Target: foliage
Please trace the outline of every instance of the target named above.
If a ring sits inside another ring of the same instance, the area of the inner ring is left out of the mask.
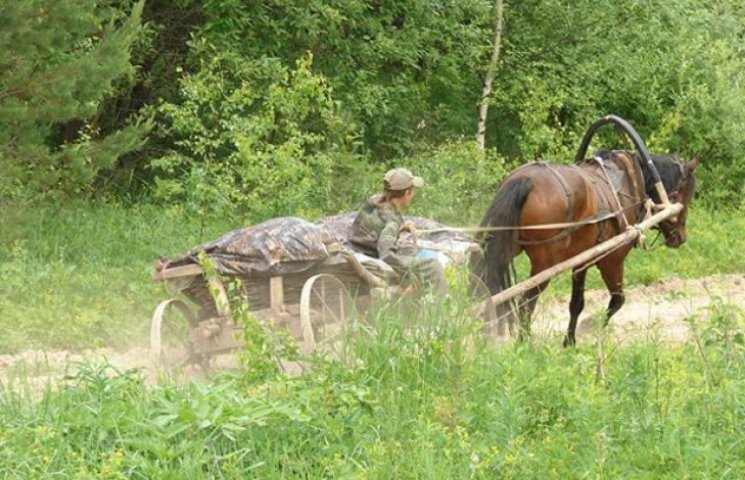
[[[88,204],[80,202],[64,206],[50,204],[27,207],[5,207],[0,222],[0,273],[5,280],[0,287],[0,329],[5,333],[0,350],[4,352],[38,347],[53,348],[87,348],[105,345],[123,345],[133,341],[141,342],[154,307],[162,298],[170,295],[161,284],[152,281],[152,262],[161,255],[179,255],[208,238],[215,238],[230,228],[216,218],[202,223],[175,209],[167,211],[147,205],[126,208],[117,204]]]
[[[4,196],[27,191],[54,197],[93,193],[136,202],[152,193],[164,202],[183,201],[192,212],[216,211],[264,219],[279,212],[337,209],[334,192],[362,179],[357,173],[421,156],[474,133],[476,112],[493,34],[493,4],[475,0],[447,3],[417,0],[391,2],[274,0],[267,2],[188,0],[176,2],[153,0],[145,5],[139,27],[141,4],[69,0],[54,3],[58,24],[29,36],[23,26],[53,11],[30,0],[4,7],[5,32],[0,41],[14,54],[0,78],[2,98]],[[742,193],[743,109],[742,4],[733,0],[664,2],[660,0],[549,2],[530,0],[506,5],[502,53],[489,109],[487,141],[509,163],[538,159],[569,161],[587,125],[598,116],[613,112],[631,121],[654,150],[679,151],[684,157],[701,156],[701,198],[710,205],[739,204]],[[158,127],[136,153],[153,113]],[[604,133],[597,145],[624,146]],[[287,191],[286,199],[271,199],[269,193]],[[34,87],[50,81],[54,87],[44,90]]]
[[[426,183],[424,187],[417,190],[417,195],[412,204],[412,212],[452,225],[476,225],[480,222],[499,184],[511,166],[492,149],[485,153],[479,151],[475,142],[470,139],[462,139],[441,144],[437,147],[406,160],[402,164],[424,178]]]
[[[37,402],[22,393],[0,389],[0,469],[12,478],[62,477],[149,478],[246,478],[484,478],[663,477],[676,478],[737,475],[745,469],[745,451],[737,433],[745,418],[741,403],[745,365],[740,345],[721,340],[674,346],[645,341],[619,347],[602,338],[571,350],[561,350],[553,338],[547,343],[537,339],[532,345],[490,347],[481,340],[463,299],[420,306],[418,320],[394,308],[379,310],[352,345],[355,362],[329,362],[316,359],[306,374],[293,377],[277,374],[258,381],[250,370],[215,375],[208,383],[196,382],[181,386],[164,382],[148,387],[137,372],[117,372],[107,365],[81,364],[61,388],[49,386]],[[695,329],[721,328],[717,320],[691,319]]]
[[[110,3],[93,0],[64,0],[52,2],[29,0],[18,2],[4,2],[0,10],[0,48],[4,53],[0,68],[0,166],[4,174],[0,178],[0,198],[71,195],[89,190],[96,176],[101,170],[113,167],[120,156],[139,147],[149,124],[138,122],[114,132],[101,132],[96,115],[103,100],[115,91],[117,81],[132,75],[134,69],[130,61],[130,48],[138,32],[143,2],[125,2],[132,11],[127,15]]]
[[[657,0],[606,2],[582,1],[569,3],[532,0],[509,6],[505,11],[505,46],[493,97],[494,130],[486,135],[504,156],[531,159],[572,159],[581,135],[593,120],[610,112],[629,120],[653,150],[680,152],[684,157],[701,156],[703,168],[698,172],[702,182],[701,195],[711,204],[738,199],[745,183],[740,160],[744,135],[735,125],[743,124],[742,51],[742,5],[732,1],[703,2],[692,0],[671,3]]]
[[[368,2],[359,0],[305,1],[291,0],[274,0],[263,2],[232,1],[203,2],[205,22],[197,37],[221,51],[234,52],[244,59],[278,58],[287,66],[309,51],[313,53],[316,69],[326,78],[351,120],[362,128],[364,146],[376,156],[390,157],[410,154],[419,139],[437,139],[452,132],[465,133],[475,129],[474,113],[480,91],[474,88],[480,84],[481,59],[487,50],[484,44],[491,35],[491,3],[472,0],[445,3],[419,0]],[[198,46],[191,51],[200,59],[211,52]]]
[[[504,46],[492,98],[485,156],[464,136],[474,133],[483,71],[490,51],[493,5],[485,1],[197,0],[164,1],[26,0],[0,5],[0,267],[0,353],[33,348],[81,348],[143,342],[152,308],[169,293],[151,279],[151,261],[163,253],[172,257],[236,227],[277,215],[315,216],[352,209],[377,188],[387,167],[404,164],[427,179],[410,212],[460,226],[477,224],[502,175],[517,163],[540,158],[569,161],[588,123],[606,112],[621,115],[636,127],[652,149],[701,155],[699,195],[689,215],[689,242],[679,250],[634,251],[627,263],[627,285],[742,271],[744,186],[743,5],[735,0],[510,1],[505,10]],[[390,307],[373,311],[341,363],[311,357],[305,374],[291,378],[278,369],[277,356],[296,359],[295,345],[235,306],[248,340],[241,371],[217,376],[208,383],[146,385],[139,372],[116,372],[108,365],[78,365],[62,386],[19,393],[0,382],[0,471],[9,478],[73,477],[78,478],[394,478],[739,477],[745,469],[738,427],[743,425],[743,311],[719,299],[689,318],[693,343],[674,346],[640,342],[618,347],[602,337],[575,350],[558,350],[556,338],[514,348],[491,348],[480,340],[468,301],[455,294],[450,299],[402,312]],[[54,199],[107,194],[107,202],[11,204],[8,198]],[[569,279],[561,277],[551,287],[567,296]],[[597,142],[622,147],[605,132]],[[141,150],[152,117],[158,122]],[[598,287],[601,279],[591,273],[588,288]],[[161,206],[141,202],[152,193]]]
[[[745,335],[742,328],[745,327],[745,316],[743,311],[735,305],[726,303],[722,298],[714,298],[712,303],[709,308],[710,314],[707,325],[700,333],[701,339],[706,346],[714,346],[734,355],[742,354],[745,344]]]
[[[509,163],[535,159],[569,160],[588,124],[601,115],[612,112],[630,120],[654,150],[678,151],[685,156],[701,155],[701,195],[709,205],[733,201],[745,184],[740,167],[742,108],[740,34],[743,30],[741,6],[731,0],[670,2],[625,0],[620,2],[575,2],[571,4],[531,1],[506,6],[504,48],[492,99],[487,139]],[[220,78],[238,76],[257,62],[271,62],[284,72],[311,51],[314,74],[324,79],[335,102],[335,113],[348,124],[357,157],[338,158],[338,142],[331,142],[329,159],[337,169],[330,174],[339,187],[349,171],[375,170],[378,164],[408,163],[410,158],[425,156],[473,131],[482,73],[490,50],[486,43],[491,37],[493,6],[484,2],[434,3],[424,0],[379,3],[373,6],[358,2],[298,2],[291,0],[251,3],[234,0],[226,2],[191,2],[202,6],[185,66],[186,78],[208,77],[214,73],[213,57],[227,56]],[[217,175],[179,176],[187,191],[222,190],[221,176],[244,176],[235,166]],[[328,189],[309,191],[304,198],[315,204],[328,205]],[[203,108],[221,111],[223,95],[202,95]],[[188,100],[169,98],[174,115],[188,114]],[[204,192],[205,204],[224,205],[227,200]],[[268,83],[250,79],[257,96],[269,89]],[[603,133],[598,142],[622,148],[623,144]],[[305,173],[277,172],[302,184]],[[288,199],[286,208],[298,208],[298,203]]]
[[[338,186],[339,204],[345,206],[344,210],[354,210],[370,195],[382,189],[382,179],[386,170],[395,167],[406,167],[425,179],[425,187],[416,190],[416,197],[405,214],[418,215],[456,226],[479,224],[498,186],[509,168],[508,162],[499,156],[493,148],[485,153],[478,150],[476,143],[469,139],[461,138],[424,149],[419,153],[408,158],[391,161],[385,164],[370,165],[366,172],[354,172],[354,181],[346,181]]]
[[[338,113],[338,105],[324,79],[311,71],[312,55],[299,59],[295,70],[290,71],[270,58],[249,62],[226,53],[215,52],[200,71],[181,80],[182,102],[178,104],[166,103],[158,109],[168,123],[163,135],[174,136],[176,149],[170,154],[153,162],[152,166],[158,171],[156,195],[169,202],[183,201],[189,212],[199,215],[221,214],[238,206],[248,217],[257,218],[294,214],[307,209],[317,215],[320,211],[310,206],[314,201],[324,205],[324,197],[330,196],[338,165],[342,165],[351,157],[345,148],[353,133]]]

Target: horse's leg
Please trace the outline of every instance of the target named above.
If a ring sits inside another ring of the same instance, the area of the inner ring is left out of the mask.
[[[582,268],[573,271],[572,278],[572,293],[570,303],[570,319],[567,334],[563,342],[564,347],[575,345],[576,340],[575,335],[578,318],[582,311],[585,305],[584,294],[587,268]]]
[[[603,326],[607,325],[611,317],[623,306],[625,299],[623,288],[623,282],[624,268],[623,264],[624,256],[614,262],[609,262],[607,257],[603,263],[598,263],[598,267],[602,278],[610,295],[610,299],[608,304]]]

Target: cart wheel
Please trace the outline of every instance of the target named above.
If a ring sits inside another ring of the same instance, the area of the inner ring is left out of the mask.
[[[481,278],[471,273],[468,278],[469,284],[469,292],[473,299],[477,302],[477,306],[475,310],[476,314],[480,316],[484,323],[484,333],[495,333],[502,338],[505,334],[505,323],[504,319],[497,319],[495,305],[491,299],[491,294],[488,288]]]
[[[306,349],[310,351],[317,348],[323,348],[338,352],[345,325],[352,319],[356,317],[355,303],[344,284],[331,274],[319,274],[308,279],[303,286],[300,301],[300,321],[302,334]]]
[[[188,337],[192,328],[196,323],[195,316],[187,304],[178,299],[172,299],[161,302],[156,308],[151,321],[150,344],[150,353],[155,364],[159,367],[168,369],[180,366],[201,363],[201,357],[195,354]]]

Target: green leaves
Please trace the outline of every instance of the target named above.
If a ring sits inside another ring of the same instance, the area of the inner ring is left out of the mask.
[[[700,191],[704,197],[711,192],[719,205],[736,197],[745,183],[738,160],[745,135],[733,126],[743,124],[745,112],[739,106],[745,96],[742,86],[742,23],[737,20],[741,8],[728,1],[702,2],[691,0],[676,2],[623,0],[610,2],[522,2],[508,6],[505,12],[505,47],[494,95],[494,121],[497,125],[492,140],[500,152],[511,158],[538,159],[571,159],[581,135],[592,120],[607,113],[618,114],[630,121],[655,150],[676,151],[689,158],[698,153],[704,166],[699,176],[712,185]],[[611,140],[608,146],[624,147],[620,144]]]
[[[415,305],[389,304],[373,310],[350,344],[347,361],[309,359],[303,375],[261,374],[276,358],[263,337],[246,348],[257,347],[239,371],[217,372],[207,379],[179,385],[164,380],[148,385],[138,371],[119,371],[107,364],[79,364],[60,386],[51,386],[34,396],[0,387],[0,471],[13,478],[219,478],[567,478],[579,475],[591,477],[669,477],[726,476],[745,467],[740,429],[744,421],[743,311],[715,297],[708,311],[694,311],[689,324],[698,341],[676,344],[650,339],[650,332],[638,332],[634,339],[612,340],[610,330],[592,340],[591,335],[575,349],[561,349],[557,332],[534,336],[530,343],[487,345],[464,292],[452,291],[448,300]],[[246,323],[246,336],[261,335],[258,324]],[[595,373],[600,361],[606,373],[600,382]]]
[[[153,161],[151,165],[158,173],[156,194],[164,200],[185,202],[191,211],[201,214],[226,212],[237,207],[255,218],[284,215],[308,207],[308,199],[323,201],[323,196],[334,179],[329,173],[332,163],[348,155],[345,144],[351,128],[342,121],[332,91],[323,77],[312,72],[312,55],[308,54],[297,61],[294,69],[290,70],[274,59],[247,61],[230,54],[217,53],[195,74],[186,76],[181,83],[182,102],[178,104],[166,103],[158,109],[170,123],[163,133],[175,136],[175,148],[170,155]]]
[[[96,2],[91,0],[27,1],[4,4],[0,17],[0,48],[7,53],[0,61],[0,197],[62,197],[112,192],[126,199],[152,194],[165,201],[183,203],[195,214],[236,210],[257,219],[290,212],[311,216],[350,202],[332,192],[346,191],[347,174],[423,154],[476,132],[476,115],[493,32],[493,3],[476,0],[453,2],[414,0],[370,2],[359,0],[293,0],[243,1],[181,0],[177,2]],[[629,120],[654,149],[678,151],[683,157],[701,156],[701,194],[709,204],[729,204],[741,197],[745,183],[743,88],[742,4],[732,0],[666,2],[649,0],[551,2],[530,0],[505,5],[503,47],[487,121],[487,144],[511,163],[542,159],[570,161],[583,131],[593,119],[611,112]],[[154,115],[158,130],[144,142],[152,124],[131,119]],[[610,135],[599,138],[610,147],[623,147]]]
[[[103,100],[113,93],[113,82],[133,73],[133,67],[130,63],[130,47],[138,34],[143,2],[128,4],[131,10],[117,26],[110,21],[122,15],[115,10],[98,9],[97,2],[90,0],[65,0],[51,3],[35,1],[13,2],[0,10],[0,48],[5,54],[4,66],[0,70],[0,167],[6,173],[0,179],[0,198],[73,195],[88,189],[99,171],[112,167],[119,156],[139,148],[148,124],[135,124],[106,136],[98,130],[94,116]]]

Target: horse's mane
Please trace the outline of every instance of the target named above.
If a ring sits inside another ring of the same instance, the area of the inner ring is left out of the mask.
[[[652,155],[652,159],[659,173],[660,177],[668,194],[678,188],[682,179],[681,176],[685,174],[685,168],[683,168],[683,164],[677,155]],[[694,174],[688,173],[688,194],[691,198],[695,193],[696,182]]]
[[[676,188],[681,179],[682,170],[681,167],[681,163],[676,155],[652,154],[652,160],[660,176],[660,178],[667,192],[671,192]],[[651,175],[647,175],[646,169],[648,168],[644,161],[642,162],[645,173],[645,179],[647,182],[647,187],[649,190],[649,182],[653,182]],[[653,183],[651,188],[654,189]]]

